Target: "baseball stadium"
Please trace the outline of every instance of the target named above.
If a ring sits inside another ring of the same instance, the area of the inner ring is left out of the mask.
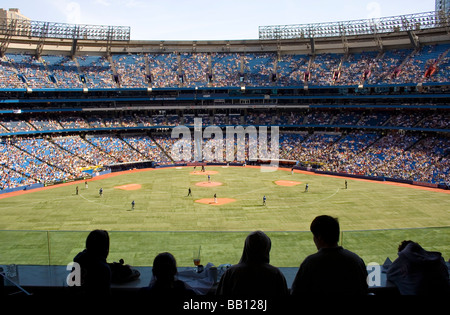
[[[450,258],[450,19],[448,11],[435,11],[384,18],[294,25],[259,26],[259,39],[200,41],[130,40],[130,27],[55,23],[5,17],[0,20],[0,256],[5,294],[13,291],[38,295],[50,292],[67,292],[66,267],[85,246],[86,238],[92,230],[106,230],[110,237],[108,262],[123,261],[141,272],[141,278],[125,284],[128,293],[146,285],[155,256],[165,251],[173,254],[180,270],[194,272],[193,251],[199,251],[204,268],[218,267],[218,273],[239,262],[246,237],[253,231],[263,231],[271,239],[270,264],[285,272],[289,287],[303,259],[317,251],[310,229],[311,222],[320,214],[338,218],[340,226],[339,245],[359,255],[367,265],[385,266],[397,258],[399,244],[406,239],[419,243],[426,251],[441,253],[446,263]],[[399,294],[384,282],[379,290],[372,293]],[[122,283],[111,288],[118,296],[125,291]]]

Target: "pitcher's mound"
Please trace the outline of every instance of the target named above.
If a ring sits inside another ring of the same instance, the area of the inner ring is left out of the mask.
[[[275,181],[276,186],[277,185],[284,186],[295,186],[300,184],[302,183],[297,181],[283,180],[277,180],[279,181]]]
[[[222,183],[220,182],[210,182],[204,181],[206,182],[199,182],[195,184],[196,186],[205,187],[214,187],[222,185]]]
[[[190,172],[190,174],[195,175],[211,175],[218,174],[218,171],[203,171],[205,172],[199,171],[194,171]]]
[[[215,198],[203,198],[205,199],[201,199],[195,200],[195,202],[204,204],[217,205],[222,205],[237,201],[235,200],[237,199],[227,198],[217,198],[217,202],[215,204],[214,199]]]
[[[136,190],[141,189],[141,185],[139,184],[126,184],[128,185],[116,186],[113,188],[124,190]]]

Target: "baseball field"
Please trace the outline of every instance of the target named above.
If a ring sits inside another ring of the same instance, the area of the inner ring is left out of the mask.
[[[383,263],[386,258],[396,259],[398,243],[406,239],[417,241],[427,250],[440,251],[447,261],[450,257],[450,191],[438,190],[414,186],[320,175],[287,169],[270,170],[257,167],[207,166],[205,172],[191,167],[176,167],[130,171],[99,176],[87,182],[81,181],[17,193],[0,195],[0,264],[37,264],[67,265],[83,247],[87,234],[94,229],[106,229],[111,235],[109,262],[122,258],[128,263],[137,266],[151,266],[154,258],[159,252],[168,251],[174,254],[179,266],[193,266],[192,256],[195,249],[201,246],[201,263],[225,264],[238,262],[248,231],[263,230],[272,238],[271,263],[280,267],[296,267],[308,255],[316,251],[309,228],[310,223],[317,215],[328,214],[339,218],[342,233],[340,241],[343,246],[359,254],[367,262]]]

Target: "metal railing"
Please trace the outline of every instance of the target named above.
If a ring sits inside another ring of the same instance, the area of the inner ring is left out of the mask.
[[[406,31],[415,31],[423,29],[430,29],[440,27],[449,27],[450,20],[448,11],[433,11],[406,15],[376,18],[374,19],[365,19],[345,21],[306,24],[281,25],[263,26],[259,26],[259,39],[285,39],[308,38],[333,37],[387,33]]]
[[[25,289],[18,283],[17,266],[15,265],[10,265],[6,266],[7,271],[5,272],[4,272],[2,267],[0,267],[0,286],[1,290],[0,291],[4,290],[4,287],[12,287],[16,289],[18,291],[11,292],[7,295],[13,295],[22,293],[26,295],[30,295],[32,294]]]
[[[249,232],[244,231],[109,231],[110,239],[110,250],[108,258],[109,262],[118,261],[122,258],[128,264],[135,266],[150,266],[158,253],[169,251],[176,257],[178,266],[193,266],[192,253],[194,249],[201,245],[202,251],[202,264],[210,262],[216,265],[227,263],[236,264],[241,257],[244,241]],[[65,231],[1,230],[0,235],[0,265],[66,265],[72,261],[76,254],[84,249],[88,231]],[[394,260],[397,256],[398,245],[401,241],[410,239],[415,241],[428,250],[441,252],[446,260],[450,257],[450,248],[448,241],[450,237],[450,227],[395,229],[378,230],[341,231],[340,245],[360,255],[366,263],[374,262],[382,265],[387,256]],[[266,231],[272,242],[271,263],[279,267],[298,267],[301,261],[309,255],[317,251],[312,239],[312,234],[308,231]]]

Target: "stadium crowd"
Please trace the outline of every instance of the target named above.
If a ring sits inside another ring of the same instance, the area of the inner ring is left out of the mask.
[[[33,115],[27,118],[19,117],[15,115],[4,115],[0,117],[0,131],[6,135],[20,132],[37,131],[48,131],[71,130],[104,128],[129,127],[170,126],[186,125],[190,126],[194,125],[194,117],[201,118],[203,126],[214,125],[241,125],[270,126],[276,125],[281,126],[316,127],[353,127],[362,129],[375,126],[383,126],[398,129],[402,127],[408,127],[445,130],[450,127],[450,115],[444,112],[416,111],[408,111],[396,112],[390,111],[350,110],[342,111],[328,110],[306,111],[265,111],[261,110],[226,114],[222,113],[206,114],[197,113],[197,117],[189,113],[174,114],[170,113],[164,114],[146,112],[142,113],[138,112],[113,116],[107,113],[86,115]]]
[[[14,115],[1,115],[0,124],[2,158],[0,168],[3,189],[56,180],[65,180],[83,176],[83,169],[99,165],[152,160],[164,165],[193,157],[193,143],[182,143],[163,133],[125,134],[89,134],[97,128],[106,128],[193,125],[195,116],[202,118],[203,125],[288,125],[296,127],[315,127],[334,128],[337,132],[313,132],[295,131],[282,133],[280,141],[281,158],[318,165],[325,171],[409,180],[438,184],[450,184],[449,139],[442,134],[413,132],[401,133],[400,128],[449,129],[450,119],[448,113],[423,111],[374,111],[352,110],[341,111],[323,110],[294,112],[279,110],[275,111],[261,111],[209,113],[157,113],[137,112],[114,115],[107,113],[84,115],[68,114],[30,115],[26,118],[18,118]],[[312,55],[303,55],[267,53],[231,53],[223,52],[205,53],[115,54],[107,57],[79,55],[73,57],[50,55],[35,56],[7,53],[0,58],[0,88],[90,88],[199,87],[205,86],[216,87],[247,85],[253,86],[288,85],[344,85],[396,83],[447,82],[450,76],[449,58],[450,44],[424,45],[418,49],[403,49],[342,54],[331,53]],[[44,138],[22,135],[10,138],[10,134],[50,130],[51,136]],[[203,141],[205,153],[216,153],[216,148],[226,145],[213,140]],[[75,134],[80,129],[88,129],[87,135],[62,136],[53,132],[70,130]],[[393,127],[391,132],[368,130],[371,126]],[[248,149],[254,147],[245,141],[246,155],[239,163],[249,159]],[[191,155],[183,157],[182,144]],[[353,127],[341,131],[340,127]],[[181,147],[174,149],[175,142]]]
[[[310,164],[320,165],[320,170],[342,173],[399,179],[450,185],[450,161],[449,157],[450,139],[444,136],[413,133],[404,133],[400,131],[381,132],[358,130],[344,133],[340,132],[287,132],[280,135],[280,158]],[[2,156],[0,163],[2,175],[1,189],[23,186],[32,183],[71,179],[84,176],[82,170],[90,167],[108,165],[125,162],[154,161],[160,164],[170,164],[176,162],[190,162],[194,156],[194,142],[173,137],[166,133],[134,135],[116,135],[56,136],[52,138],[18,137],[3,139],[0,145]],[[226,140],[202,139],[203,158],[213,161],[226,161]],[[246,138],[244,143],[237,143],[242,140],[236,138],[233,144],[236,162],[246,163],[256,153],[248,151],[257,147]],[[238,145],[245,146],[245,157],[238,160]]]
[[[363,84],[441,82],[448,81],[450,70],[450,59],[447,55],[450,44],[425,45],[419,49],[400,49],[381,52],[366,52],[346,54],[331,53],[312,55],[278,55],[274,53],[183,53],[178,52],[155,54],[116,54],[109,57],[97,56],[77,56],[72,58],[55,55],[44,55],[38,58],[34,56],[8,53],[0,58],[0,88],[21,88],[28,87],[33,89],[48,88],[117,88],[174,87],[221,87],[246,85],[250,86],[301,85],[354,85]]]

